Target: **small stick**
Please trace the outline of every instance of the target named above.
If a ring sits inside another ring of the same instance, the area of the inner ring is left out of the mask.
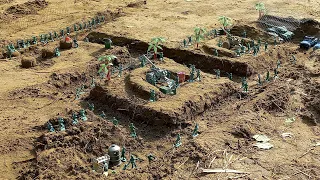
[[[213,162],[216,158],[216,155],[211,161],[209,164],[208,168],[210,168]]]

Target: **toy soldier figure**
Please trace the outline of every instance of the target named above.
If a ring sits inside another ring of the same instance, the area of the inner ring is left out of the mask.
[[[130,123],[129,127],[130,129],[130,136],[134,138],[138,137],[137,136],[136,133],[135,129],[136,131],[136,127],[132,124],[134,123]]]
[[[81,93],[82,95],[81,90],[80,88],[76,88],[76,99],[75,97],[76,100],[80,99],[80,98]]]
[[[154,155],[150,153],[147,157],[149,162],[149,163],[154,160],[155,160],[155,156]]]
[[[26,45],[24,40],[21,40],[22,48],[26,48]]]
[[[242,44],[240,48],[241,50],[241,54],[245,54],[245,46],[243,45]]]
[[[67,34],[70,34],[70,27],[66,27],[66,30]]]
[[[241,86],[243,89],[245,82],[246,84],[246,77],[241,77],[242,86]]]
[[[55,132],[55,129],[54,129],[52,124],[48,121],[47,125],[48,127],[49,132]]]
[[[218,47],[222,47],[222,43],[223,44],[221,39],[219,39],[218,43]]]
[[[51,32],[49,32],[49,38],[51,41],[52,43],[54,40],[53,36]]]
[[[101,118],[105,119],[106,117],[106,115],[103,110],[102,113],[100,115]]]
[[[94,111],[94,104],[92,103],[90,103],[92,104],[88,103],[89,109],[90,111]]]
[[[74,125],[78,124],[78,121],[76,113],[73,112],[72,117],[72,124]]]
[[[7,48],[7,52],[10,60],[11,60],[12,54],[14,52],[8,44]]]
[[[246,81],[243,86],[244,92],[248,92],[248,85]]]
[[[156,97],[155,90],[150,90],[150,97],[149,101],[151,102],[155,102],[156,101]]]
[[[81,23],[79,23],[79,30],[82,31],[83,29],[83,27]]]
[[[201,78],[200,69],[197,69],[197,80],[200,81],[201,81]]]
[[[258,85],[261,86],[262,85],[261,78],[260,74],[258,74]]]
[[[270,80],[270,74],[269,69],[267,72],[266,81],[269,82]]]
[[[278,78],[278,72],[276,67],[274,70],[274,79]]]
[[[258,42],[258,46],[261,46],[261,38],[259,36]]]
[[[268,46],[268,42],[265,42],[265,51],[267,51]]]
[[[76,39],[73,39],[74,47],[77,48],[79,47],[79,45]]]
[[[64,37],[64,30],[62,28],[60,31],[60,37]]]
[[[277,64],[277,68],[280,68],[281,63],[280,60],[281,59],[278,59]]]
[[[183,41],[183,47],[186,48],[187,46],[187,40],[185,38]]]
[[[190,35],[188,38],[188,44],[191,45],[192,41],[192,37]]]
[[[26,45],[28,47],[30,47],[31,46],[30,41],[28,38]]]
[[[250,43],[247,43],[248,52],[250,52],[251,48],[251,47]]]
[[[243,34],[243,38],[246,38],[247,36],[247,34],[245,30],[244,30]]]
[[[197,122],[196,124],[192,134],[193,137],[196,137],[200,134],[198,132],[199,126]]]
[[[58,37],[58,35],[56,31],[54,31],[54,38],[57,39]]]
[[[80,116],[83,121],[86,121],[87,119],[86,115],[85,114],[85,110],[83,109],[81,109],[79,113]]]
[[[227,71],[227,75],[230,81],[231,80],[233,79],[232,74],[233,73],[228,73]]]
[[[130,164],[131,162],[132,168],[136,168],[137,167],[136,163],[136,159],[137,160],[140,158],[135,158],[132,154],[131,156],[128,164]]]
[[[77,24],[74,24],[74,31],[77,32],[78,31]]]
[[[240,49],[237,49],[236,52],[237,56],[240,57],[241,53]]]
[[[214,36],[215,37],[217,37],[218,36],[217,31],[216,29],[213,30]]]
[[[17,49],[18,51],[21,47],[21,44],[20,46],[21,41],[19,40],[17,40]]]
[[[255,46],[253,46],[253,55],[256,56],[257,54],[257,47]]]
[[[96,20],[97,24],[99,25],[100,24],[100,20],[98,16],[97,15]]]
[[[59,49],[60,48],[55,48],[54,55],[55,53],[55,57],[59,57],[61,55]]]
[[[216,49],[214,49],[214,56],[218,56],[218,50]]]
[[[126,149],[123,145],[121,153],[121,158],[119,159],[123,162],[126,162],[127,161],[125,155]]]
[[[104,42],[105,48],[107,49],[111,49],[112,42],[111,39],[106,39]]]
[[[190,67],[191,69],[189,82],[194,82],[194,79],[195,67],[196,66],[192,65]]]
[[[63,123],[64,123],[64,122],[63,118],[59,117],[61,118],[58,118],[59,125],[60,127],[60,131],[65,131],[65,127]]]
[[[115,126],[116,126],[120,123],[118,121],[114,116],[112,122],[114,125]]]
[[[32,43],[33,45],[37,44],[37,38],[38,37],[34,36],[32,38]]]
[[[216,73],[216,79],[219,79],[220,77],[220,69],[217,69],[213,71],[217,72]]]
[[[178,133],[177,138],[175,142],[174,147],[176,147],[176,148],[182,145],[180,133],[179,135]]]
[[[101,16],[101,22],[104,22],[105,21],[105,17],[103,16]]]

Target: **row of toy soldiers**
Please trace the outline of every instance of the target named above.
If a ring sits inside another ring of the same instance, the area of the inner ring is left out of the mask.
[[[105,17],[103,16],[98,16],[94,18],[93,18],[87,22],[75,24],[73,26],[73,31],[76,32],[82,30],[88,29],[91,30],[91,28],[96,26],[105,21]],[[66,27],[66,31],[63,29],[61,29],[59,35],[55,30],[54,32],[50,32],[47,34],[40,34],[39,37],[40,38],[39,40],[40,42],[45,44],[49,42],[49,41],[53,41],[56,39],[64,37],[66,34],[71,33],[71,29],[70,27]],[[36,45],[38,42],[38,40],[36,36],[32,36],[32,39],[22,40],[17,40],[17,49],[24,48],[25,48],[31,45]]]

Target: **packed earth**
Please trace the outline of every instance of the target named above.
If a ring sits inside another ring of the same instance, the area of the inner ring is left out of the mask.
[[[294,179],[320,179],[320,0],[270,0],[266,1],[242,0],[208,1],[194,0],[76,0],[72,1],[52,0],[0,0],[0,145],[0,179],[205,179]]]

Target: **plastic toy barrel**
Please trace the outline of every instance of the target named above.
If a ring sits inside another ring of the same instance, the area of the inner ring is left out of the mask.
[[[181,83],[185,81],[185,72],[178,72],[177,74],[179,78],[179,83]]]

